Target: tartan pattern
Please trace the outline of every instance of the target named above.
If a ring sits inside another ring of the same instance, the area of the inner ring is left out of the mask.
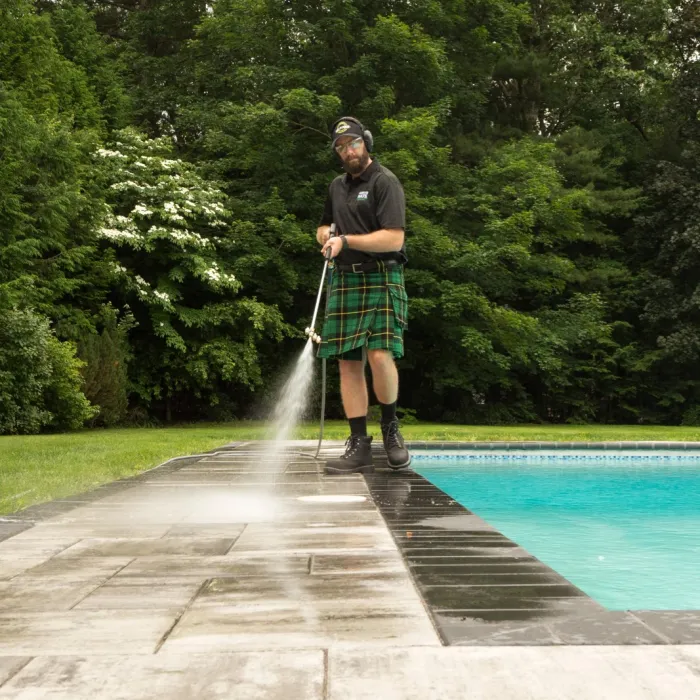
[[[403,266],[387,267],[382,271],[358,273],[334,271],[327,294],[325,317],[321,343],[318,353],[319,358],[350,354],[340,359],[361,359],[362,348],[390,350],[395,358],[403,357],[403,332],[407,328],[408,314],[408,300],[404,285]]]

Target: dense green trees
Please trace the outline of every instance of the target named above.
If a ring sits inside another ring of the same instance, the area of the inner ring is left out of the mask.
[[[700,13],[692,0],[411,0],[215,0],[7,0],[0,18],[0,316],[18,344],[24,329],[61,350],[70,375],[82,359],[83,392],[97,408],[89,410],[76,380],[58,382],[67,400],[64,419],[34,390],[35,417],[22,422],[8,416],[26,397],[6,373],[0,401],[1,431],[74,425],[77,419],[107,425],[123,421],[244,416],[297,351],[310,314],[321,262],[313,236],[327,187],[339,166],[328,146],[328,126],[339,114],[356,114],[374,131],[377,158],[400,176],[407,194],[410,322],[400,402],[425,419],[484,422],[513,421],[700,422],[698,272],[700,116]],[[331,390],[330,411],[341,413]]]

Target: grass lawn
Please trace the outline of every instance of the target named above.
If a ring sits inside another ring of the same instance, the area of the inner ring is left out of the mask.
[[[263,423],[241,422],[228,424],[203,424],[167,428],[90,430],[54,435],[0,437],[0,514],[8,514],[32,504],[85,491],[101,484],[138,473],[159,464],[172,457],[204,452],[233,441],[265,438],[267,429]],[[645,440],[700,441],[700,428],[644,426],[598,426],[592,425],[570,426],[464,426],[421,423],[401,427],[407,440],[518,441],[594,441]],[[345,439],[347,435],[346,423],[339,421],[326,422],[324,437],[331,439]],[[315,422],[298,427],[295,437],[306,439],[317,439],[319,427]],[[374,425],[374,434],[379,435],[379,427]]]

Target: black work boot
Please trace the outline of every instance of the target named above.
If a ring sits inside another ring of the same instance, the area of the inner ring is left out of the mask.
[[[400,469],[408,467],[411,463],[411,458],[409,453],[405,446],[404,441],[400,433],[399,428],[398,420],[394,420],[389,423],[381,425],[384,445],[387,455],[387,465],[393,469]]]
[[[326,474],[335,474],[370,473],[374,471],[371,450],[372,436],[351,435],[346,442],[346,450],[343,455],[336,459],[327,460],[324,470]]]

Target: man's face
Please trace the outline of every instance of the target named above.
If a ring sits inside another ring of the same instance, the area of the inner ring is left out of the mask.
[[[366,168],[369,162],[369,154],[365,147],[362,137],[354,136],[344,136],[339,138],[335,145],[335,149],[341,159],[344,168],[350,175],[357,175],[363,172]]]

